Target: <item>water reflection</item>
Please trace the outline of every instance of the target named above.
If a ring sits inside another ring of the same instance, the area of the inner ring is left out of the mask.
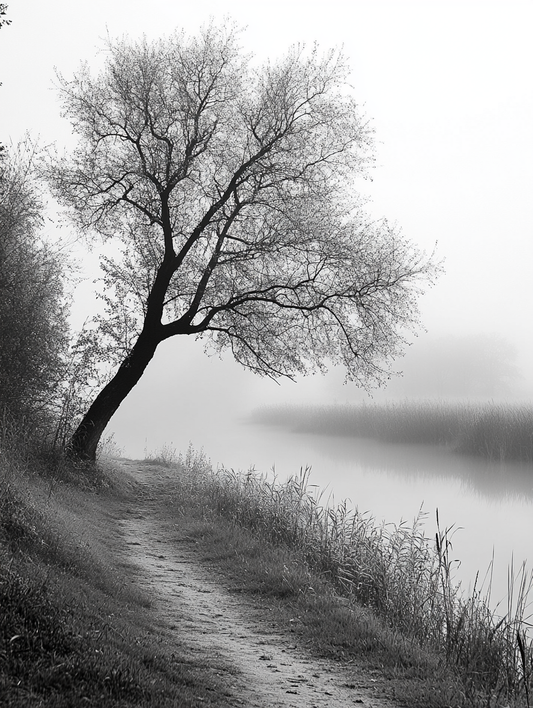
[[[459,455],[438,446],[382,443],[373,439],[355,439],[294,433],[295,443],[298,447],[315,449],[322,456],[341,461],[345,464],[354,464],[366,470],[385,472],[400,475],[404,478],[416,478],[429,476],[446,480],[458,480],[472,492],[493,499],[522,499],[533,501],[533,465],[525,463],[508,463],[496,461],[488,461],[472,456]]]
[[[454,527],[453,548],[456,560],[455,577],[468,592],[478,577],[477,587],[483,583],[492,558],[494,562],[491,597],[493,606],[504,599],[507,593],[508,567],[513,558],[515,569],[524,561],[533,557],[533,466],[515,463],[503,464],[455,454],[434,446],[383,444],[376,441],[288,432],[251,423],[240,436],[238,446],[233,445],[223,453],[224,464],[247,469],[252,461],[257,469],[266,472],[273,467],[280,478],[285,478],[307,465],[312,466],[311,481],[324,491],[322,502],[335,503],[348,498],[351,507],[371,514],[377,522],[398,523],[402,521],[412,522],[422,509],[426,515],[425,532],[431,538],[436,532],[435,510],[438,509],[442,527]],[[231,463],[237,449],[242,463]],[[486,578],[484,588],[489,586]]]
[[[199,426],[192,417],[170,436],[166,434],[162,442],[169,441],[179,450],[186,450],[189,441],[198,449],[203,448],[213,464],[243,470],[253,467],[267,474],[273,467],[280,480],[297,473],[301,467],[312,466],[311,482],[323,491],[322,503],[332,494],[333,501],[349,500],[349,506],[368,512],[379,522],[398,523],[402,520],[412,522],[422,508],[427,514],[424,531],[431,539],[436,532],[435,511],[438,507],[442,527],[454,526],[458,530],[453,538],[453,550],[458,562],[456,576],[466,590],[473,585],[478,570],[482,581],[494,554],[495,564],[492,596],[494,605],[505,597],[507,589],[507,568],[513,557],[515,568],[529,558],[533,565],[533,465],[489,463],[474,457],[459,456],[437,447],[416,445],[381,444],[373,440],[362,440],[289,432],[281,428],[252,423],[217,414],[213,419],[207,410]],[[148,446],[158,450],[156,441]],[[141,453],[144,440],[140,435]]]

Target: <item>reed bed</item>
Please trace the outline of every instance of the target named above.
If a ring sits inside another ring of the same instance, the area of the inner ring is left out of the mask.
[[[287,427],[296,432],[372,438],[387,442],[444,445],[457,452],[482,456],[486,459],[533,462],[533,406],[489,403],[461,403],[426,401],[396,403],[297,407],[293,406],[265,408],[255,412],[252,419],[256,422]]]
[[[508,607],[502,617],[489,608],[489,589],[484,594],[476,586],[468,597],[454,581],[451,554],[453,528],[441,529],[437,520],[437,531],[434,540],[424,535],[422,514],[410,525],[379,524],[369,515],[348,508],[345,501],[335,507],[321,504],[321,497],[309,482],[309,468],[283,482],[252,471],[240,473],[222,468],[214,471],[201,455],[190,450],[180,461],[184,483],[201,499],[205,509],[210,509],[271,543],[298,551],[311,569],[330,579],[337,591],[356,603],[368,607],[391,628],[439,654],[446,665],[454,667],[460,674],[474,705],[529,705],[533,694],[533,643],[528,634],[533,577],[523,566],[516,572],[510,567]]]

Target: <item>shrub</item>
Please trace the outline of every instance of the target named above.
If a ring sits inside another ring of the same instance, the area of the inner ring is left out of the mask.
[[[37,149],[27,142],[8,152],[0,160],[0,406],[23,420],[30,418],[32,427],[48,418],[62,376],[63,356],[68,340],[67,311],[63,288],[63,264],[59,255],[40,235],[43,225],[43,200],[34,171]]]

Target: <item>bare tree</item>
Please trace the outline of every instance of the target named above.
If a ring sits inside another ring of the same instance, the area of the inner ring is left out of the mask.
[[[345,61],[338,51],[320,55],[317,48],[293,47],[282,61],[258,66],[239,48],[237,31],[227,25],[206,27],[196,38],[179,33],[155,42],[108,42],[106,67],[94,78],[85,64],[72,80],[59,79],[64,111],[80,141],[73,154],[51,164],[49,171],[55,194],[72,212],[82,232],[121,242],[121,257],[103,260],[109,318],[100,323],[120,366],[94,401],[72,438],[72,451],[81,458],[94,459],[98,440],[112,415],[142,375],[159,344],[173,335],[205,335],[216,350],[231,349],[236,360],[255,372],[277,378],[324,368],[326,363],[344,364],[349,379],[365,384],[387,376],[388,362],[400,352],[405,331],[416,324],[419,284],[432,278],[436,268],[384,221],[372,222],[363,214],[354,181],[372,162],[372,132],[350,95]]]

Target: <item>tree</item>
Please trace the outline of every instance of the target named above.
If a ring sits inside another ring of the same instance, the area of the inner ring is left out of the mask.
[[[4,27],[3,26],[11,24],[11,20],[4,17],[7,11],[7,5],[3,3],[0,3],[0,28]],[[3,156],[5,149],[4,145],[0,143],[0,158]],[[0,81],[0,86],[2,85]]]
[[[43,411],[51,412],[61,380],[63,365],[63,355],[68,339],[67,314],[63,290],[61,257],[39,236],[43,226],[43,204],[35,172],[36,148],[28,141],[5,152],[0,161],[0,409],[19,417],[32,418],[33,425]]]
[[[320,55],[317,48],[293,47],[282,61],[258,66],[239,49],[237,31],[227,25],[205,27],[197,38],[178,33],[156,42],[122,40],[108,43],[106,67],[94,78],[86,64],[70,81],[59,77],[63,109],[80,141],[74,153],[51,162],[48,173],[59,201],[68,207],[81,231],[121,243],[120,257],[103,259],[108,318],[100,323],[119,365],[115,375],[97,396],[71,439],[72,452],[80,458],[94,459],[98,441],[111,416],[140,378],[160,342],[176,335],[204,336],[216,351],[229,348],[239,363],[260,374],[277,378],[325,368],[326,362],[345,365],[348,377],[363,384],[384,378],[390,360],[400,352],[406,330],[416,325],[420,282],[432,278],[436,268],[385,221],[373,222],[364,215],[353,182],[372,164],[372,129],[359,112],[348,89],[346,63],[339,51]]]
[[[11,24],[11,20],[4,17],[7,11],[7,5],[3,3],[0,3],[0,28],[6,25],[7,25]]]

